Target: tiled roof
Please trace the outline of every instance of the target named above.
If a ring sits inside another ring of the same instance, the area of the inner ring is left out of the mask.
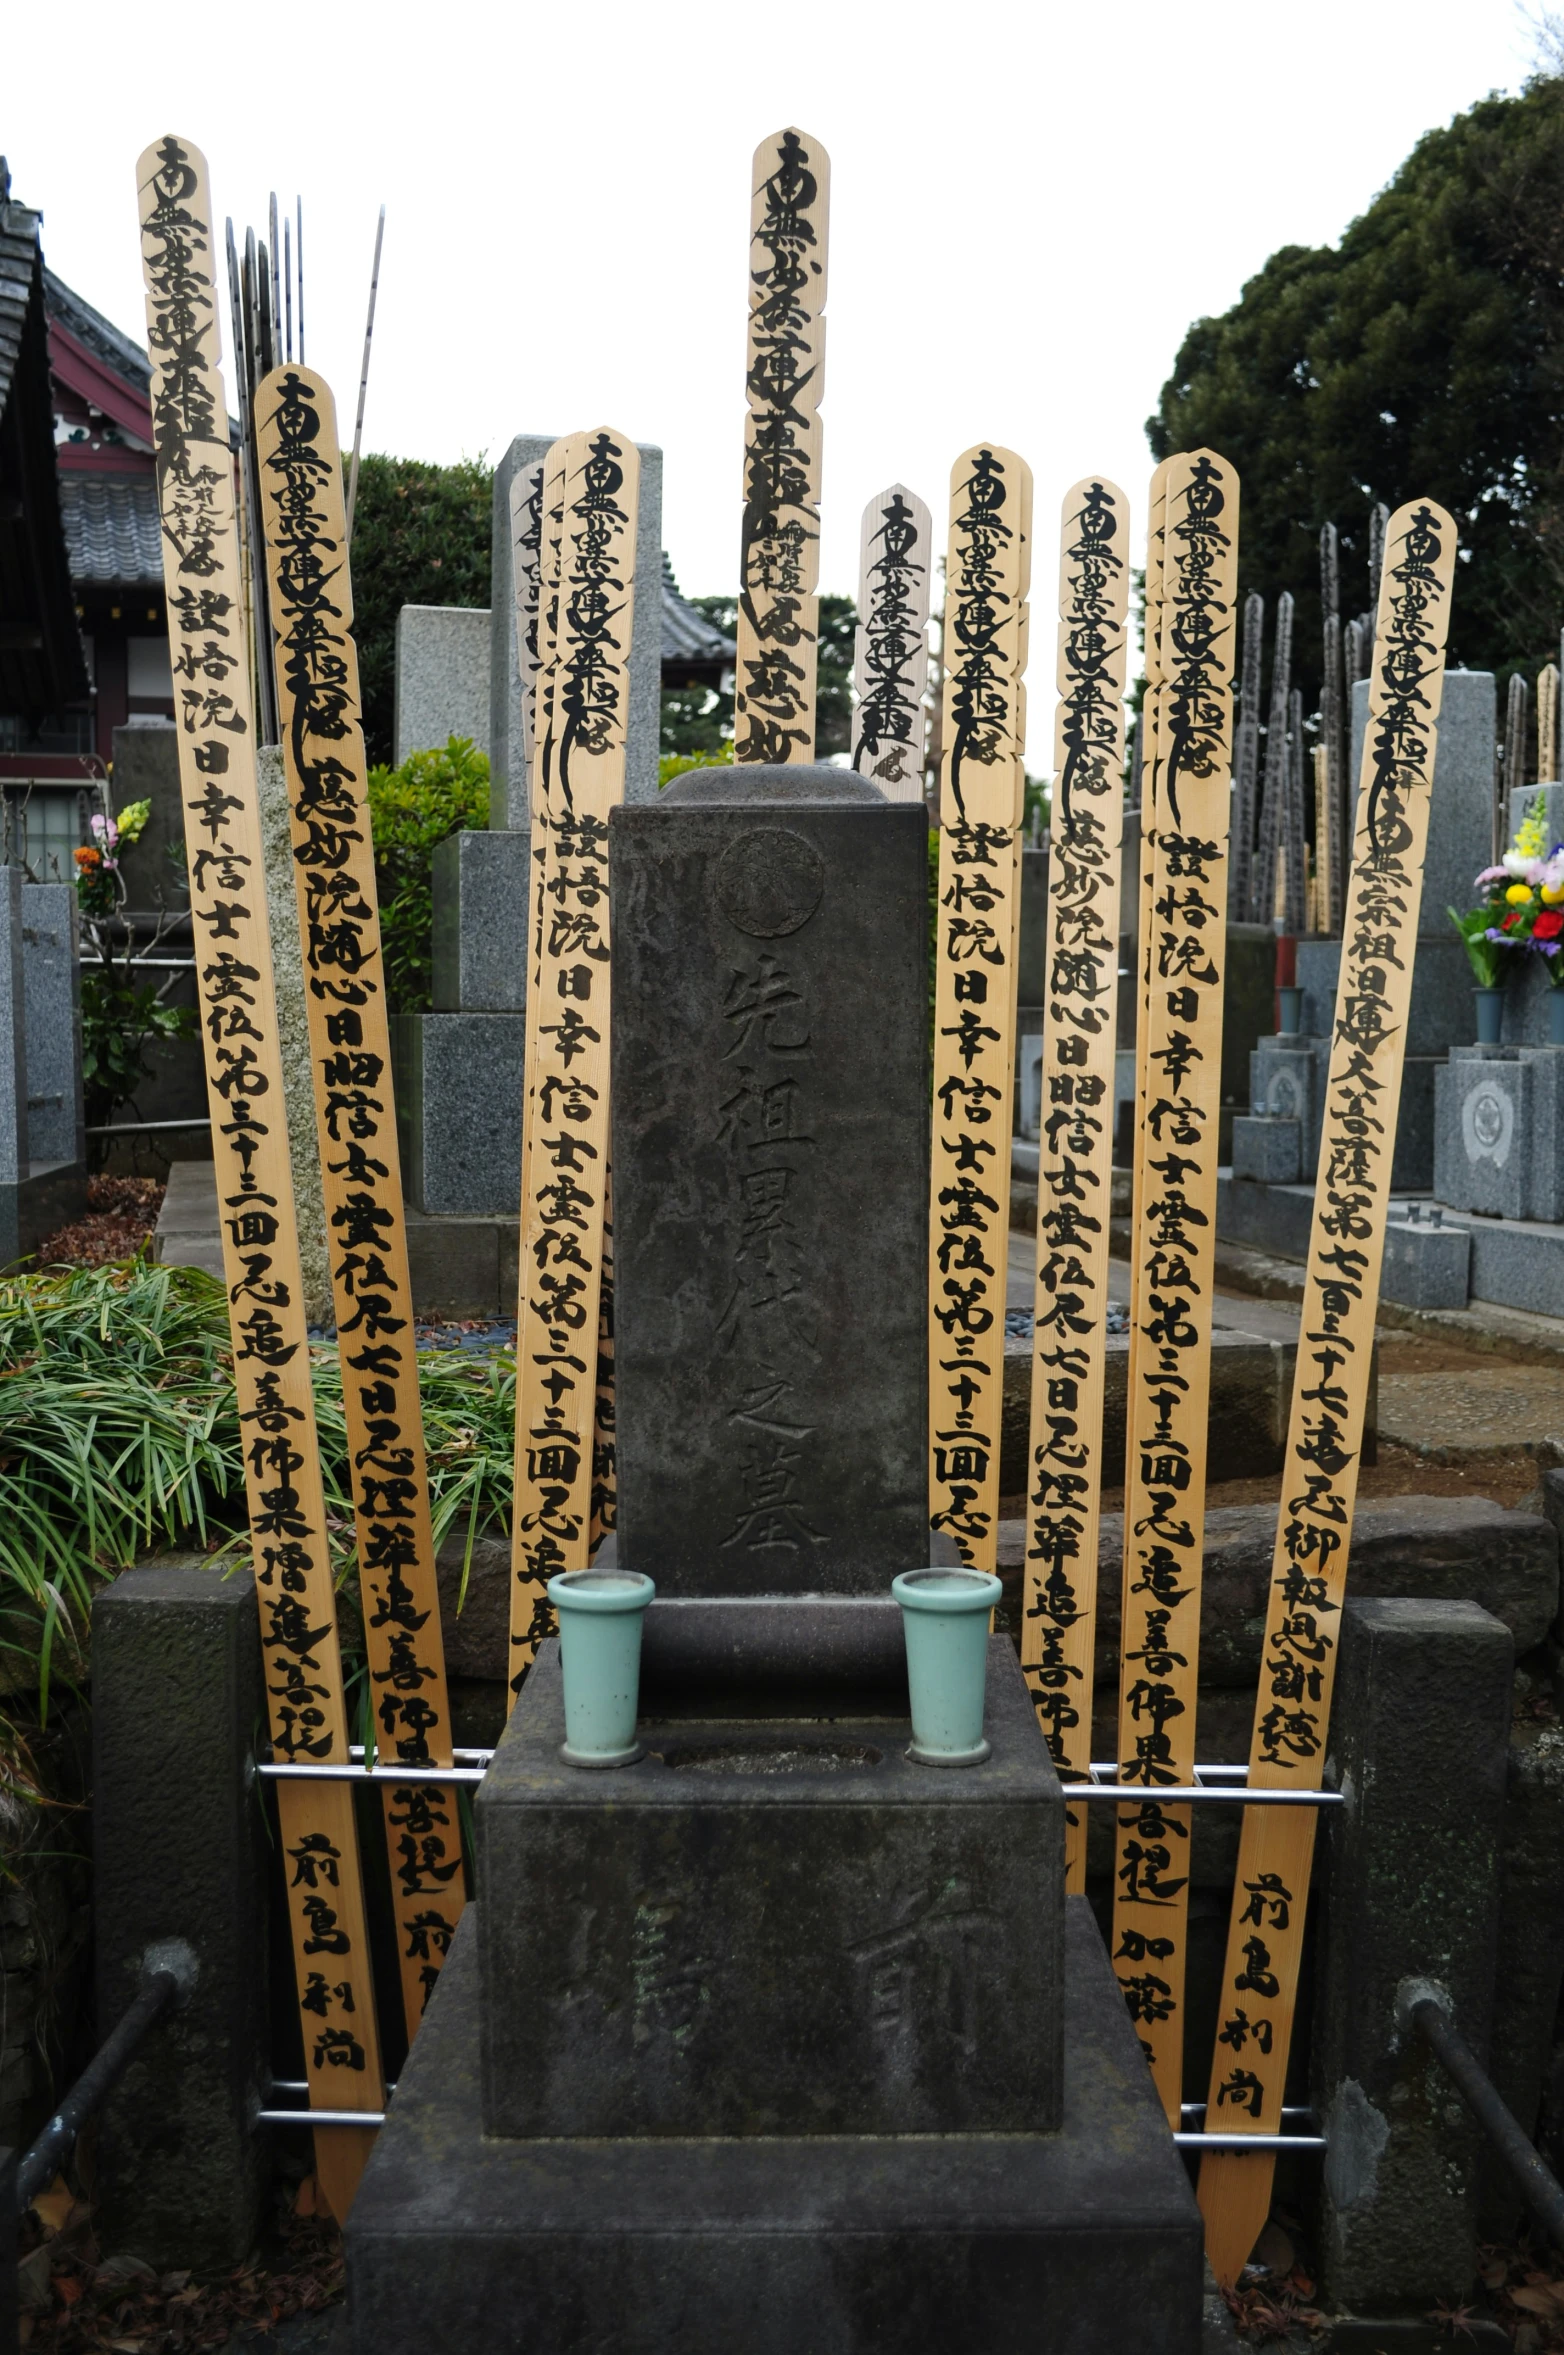
[[[727,664],[736,659],[737,645],[683,599],[679,593],[669,557],[664,550],[662,560],[662,663]]]
[[[61,473],[59,485],[63,521],[72,582],[162,587],[163,573],[156,486],[152,475],[119,477],[103,474]]]
[[[39,264],[38,233],[41,214],[16,202],[0,199],[0,416],[7,407],[29,307],[35,272]]]
[[[46,265],[44,272],[46,315],[69,331],[108,367],[149,396],[151,379],[150,362],[144,350],[67,286]]]

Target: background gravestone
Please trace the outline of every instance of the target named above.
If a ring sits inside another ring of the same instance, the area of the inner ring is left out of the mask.
[[[833,768],[696,771],[672,784],[655,809],[617,809],[609,827],[613,904],[613,1136],[620,1557],[677,1594],[882,1590],[892,1574],[927,1559],[926,1331],[928,1187],[927,820],[921,805],[889,805],[865,782]],[[997,1119],[990,1188],[1007,1184],[1005,1123]]]
[[[481,751],[489,751],[489,614],[487,609],[403,605],[398,612],[395,631],[394,718],[394,765],[399,765],[415,752],[443,748],[451,736],[468,739]]]
[[[75,890],[71,884],[24,884],[21,896],[29,1148],[32,1161],[84,1167],[86,1150],[83,1107],[78,914]]]

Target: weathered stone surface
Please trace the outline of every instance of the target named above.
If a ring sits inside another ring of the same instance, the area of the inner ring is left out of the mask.
[[[1481,2132],[1425,2044],[1397,2018],[1397,1990],[1409,1976],[1435,1982],[1450,1999],[1463,2034],[1481,2057],[1486,2053],[1491,2020],[1513,1655],[1507,1630],[1473,1602],[1360,1599],[1347,1602],[1327,1773],[1348,1798],[1330,1817],[1328,1902],[1315,2033],[1315,2096],[1329,2142],[1321,2204],[1321,2270],[1333,2301],[1355,2313],[1422,2312],[1437,2301],[1462,2302],[1475,2272],[1475,2177]]]
[[[1471,1231],[1463,1225],[1424,1215],[1421,1204],[1388,1218],[1380,1284],[1380,1298],[1418,1309],[1465,1309],[1470,1297]]]
[[[525,1016],[499,1013],[416,1013],[393,1016],[392,1031],[403,1182],[409,1204],[431,1216],[517,1216],[519,1210]]]
[[[1300,1179],[1302,1123],[1295,1117],[1264,1114],[1235,1116],[1232,1126],[1231,1163],[1233,1177],[1267,1183],[1296,1184]]]
[[[981,1766],[952,1773],[908,1760],[905,1704],[857,1719],[806,1707],[797,1721],[712,1710],[699,1719],[642,1720],[645,1759],[605,1780],[561,1763],[564,1726],[557,1643],[540,1653],[476,1803],[486,2131],[494,2135],[567,2136],[1040,2133],[1058,2126],[1061,2105],[1063,1800],[1011,1645],[991,1638],[986,1729],[994,1754]]]
[[[432,862],[432,1003],[435,1011],[524,1012],[528,970],[528,905],[531,853],[530,835],[463,829],[436,846]]]
[[[69,884],[24,884],[21,891],[26,1070],[29,1150],[33,1162],[82,1164],[85,1158],[80,999],[79,926],[75,888]]]
[[[395,637],[395,679],[394,758],[399,765],[416,751],[443,749],[452,736],[466,738],[484,753],[489,750],[490,706],[490,615],[488,609],[402,606],[397,613]]]
[[[615,810],[611,823],[617,1419],[621,1558],[674,1594],[872,1590],[926,1557],[928,1113],[926,980],[927,826],[921,807],[886,804],[873,788],[837,769],[697,771],[671,785],[657,808]]]
[[[179,776],[177,727],[172,724],[117,728],[113,733],[113,807],[117,810],[144,799],[152,805],[128,868],[133,906],[143,910],[186,908],[189,897],[182,790]]]
[[[1489,2067],[1499,2093],[1528,2136],[1535,2130],[1550,2060],[1564,1966],[1564,1730],[1555,1725],[1527,1729],[1509,1747],[1501,1865],[1497,1979]],[[1490,2150],[1483,2155],[1481,2235],[1485,2239],[1513,2237],[1524,2211],[1510,2176]]]
[[[306,1311],[310,1324],[330,1327],[334,1321],[314,1097],[306,995],[285,768],[280,747],[262,747],[257,750],[257,782],[289,1149]]]
[[[101,2245],[134,2252],[152,2265],[227,2270],[254,2247],[269,2171],[268,2149],[250,2123],[268,2077],[266,1834],[252,1784],[252,1741],[264,1721],[258,1614],[250,1573],[228,1577],[201,1557],[172,1558],[126,1572],[96,1599],[93,1622],[94,1828],[98,2019],[106,2030],[134,2000],[148,1948],[175,1939],[193,1950],[197,1975],[189,2000],[148,2035],[101,2114],[95,2195]]]
[[[425,2355],[432,2345],[484,2347],[487,2355],[671,2355],[897,2355],[925,2346],[953,2355],[1035,2355],[1043,2316],[1049,2343],[1076,2355],[1124,2355],[1124,2304],[1117,2285],[1133,2282],[1135,2355],[1198,2355],[1202,2236],[1186,2173],[1171,2144],[1087,1907],[1068,1901],[1063,2128],[1051,2135],[529,2141],[484,2137],[479,2090],[477,1952],[480,1925],[469,1908],[346,2227],[355,2355]]]
[[[1024,1008],[1041,1008],[1045,1001],[1049,851],[1045,848],[1027,848],[1022,851],[1021,892],[1017,970],[1017,1003]]]
[[[1419,932],[1421,937],[1414,982],[1409,1048],[1412,1053],[1438,1051],[1463,1033],[1448,1029],[1427,1041],[1420,1026],[1419,998],[1425,994],[1422,939],[1443,942],[1466,967],[1465,950],[1448,919],[1447,908],[1465,909],[1472,904],[1473,878],[1491,859],[1496,718],[1494,680],[1490,672],[1450,670],[1445,674],[1439,720]],[[1351,690],[1351,793],[1356,803],[1370,683],[1359,680]]]

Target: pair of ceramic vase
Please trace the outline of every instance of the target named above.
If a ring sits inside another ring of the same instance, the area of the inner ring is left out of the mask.
[[[927,1568],[901,1574],[891,1586],[901,1610],[907,1661],[912,1738],[906,1756],[923,1766],[962,1767],[980,1764],[991,1752],[983,1733],[989,1621],[1002,1592],[998,1577],[969,1569]],[[571,1766],[601,1770],[632,1764],[644,1754],[637,1737],[642,1621],[656,1594],[653,1580],[634,1571],[604,1568],[561,1573],[548,1582],[559,1625],[566,1733],[560,1756]]]

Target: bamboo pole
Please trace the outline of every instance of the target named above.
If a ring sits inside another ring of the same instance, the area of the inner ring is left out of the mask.
[[[1114,1808],[1118,1838],[1113,1961],[1170,2123],[1179,2119],[1188,1879],[1189,1808],[1161,1805],[1156,1788],[1193,1781],[1213,1290],[1231,754],[1239,488],[1234,468],[1204,449],[1169,462],[1166,483],[1164,585],[1166,678],[1160,699],[1162,755],[1151,948],[1144,1204],[1134,1251],[1140,1280],[1125,1500],[1123,1655],[1118,1738],[1119,1781],[1144,1788],[1143,1799]]]
[[[1452,520],[1431,501],[1410,501],[1388,524],[1345,925],[1338,1022],[1332,1052],[1264,1650],[1249,1765],[1250,1787],[1312,1787],[1324,1763],[1366,1406],[1421,895],[1456,545]],[[1207,2114],[1213,2129],[1274,2134],[1280,2127],[1316,1824],[1311,1808],[1245,1809]],[[1234,2283],[1267,2217],[1274,2162],[1272,2153],[1207,2155],[1198,2184],[1211,2262],[1220,2283]]]
[[[639,451],[628,437],[601,429],[573,437],[550,453],[549,471],[563,463],[562,537],[548,713],[549,872],[538,986],[532,1137],[522,1221],[511,1646],[518,1679],[551,1629],[548,1579],[590,1561],[604,1236],[608,1210],[610,1016],[608,820],[624,789],[639,471]]]
[[[1291,690],[1288,701],[1285,889],[1283,899],[1283,931],[1294,938],[1308,930],[1308,876],[1305,813],[1305,773],[1302,694],[1296,687]]]
[[[378,215],[366,319],[366,328],[361,365],[345,511],[347,543],[351,542],[360,466],[362,431],[367,395],[367,380],[370,360],[382,254],[386,207],[382,202]]]
[[[753,159],[742,540],[735,676],[735,762],[793,764],[813,761],[815,738],[821,426],[819,407],[823,391],[830,165],[825,151],[814,138],[791,127],[760,142]]]
[[[1062,1778],[1086,1780],[1090,1758],[1110,1235],[1128,602],[1128,501],[1115,483],[1089,476],[1067,492],[1063,507],[1041,1118],[1028,1494],[1021,1660],[1041,1728]],[[1084,1890],[1086,1859],[1085,1809],[1067,1813],[1067,1888]]]
[[[853,682],[855,701],[852,765],[892,800],[922,801],[928,659],[927,636],[933,544],[933,519],[925,502],[901,484],[893,484],[867,502],[861,527],[859,613]]]
[[[191,912],[222,1236],[272,1746],[284,1761],[348,1763],[348,1729],[310,1375],[265,891],[249,670],[241,640],[244,605],[225,394],[216,337],[217,253],[205,158],[191,144],[169,135],[142,153],[137,172],[152,379],[153,427],[169,625],[180,704],[179,765],[190,851]],[[283,1782],[276,1797],[306,2065],[314,2107],[379,2111],[385,2103],[351,1786],[345,1783]],[[347,2217],[372,2141],[372,2130],[317,2129],[316,2174],[334,2214]]]
[[[992,1570],[996,1559],[1016,988],[1017,774],[1024,749],[1021,679],[1029,566],[1030,473],[1021,459],[996,445],[980,444],[965,452],[952,470],[944,639],[945,665],[935,998],[934,1111],[930,1232],[930,1526],[953,1536],[965,1561]]]
[[[1285,590],[1277,599],[1255,878],[1254,921],[1271,924],[1279,913],[1278,903],[1284,887],[1289,779],[1287,752],[1288,701],[1291,682],[1294,600]]]
[[[1345,805],[1347,760],[1344,736],[1347,692],[1343,658],[1339,537],[1334,523],[1322,526],[1320,545],[1322,615],[1321,747],[1325,756],[1324,800],[1325,829],[1316,842],[1316,867],[1325,884],[1323,914],[1317,929],[1332,935],[1339,933],[1345,901],[1348,832]]]
[[[349,1456],[354,1469],[353,1513],[378,1755],[390,1765],[454,1765],[420,1397],[363,735],[339,440],[332,392],[319,374],[281,367],[256,389],[256,433],[275,675],[305,973],[311,1067]],[[456,1787],[422,1782],[385,1787],[385,1819],[406,2029],[415,2034],[466,1902]]]

